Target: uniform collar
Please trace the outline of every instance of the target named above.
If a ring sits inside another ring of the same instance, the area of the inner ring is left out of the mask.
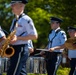
[[[59,26],[56,30],[55,28],[55,32],[61,28]]]
[[[21,14],[20,14],[18,19],[19,19],[26,14],[23,13]]]

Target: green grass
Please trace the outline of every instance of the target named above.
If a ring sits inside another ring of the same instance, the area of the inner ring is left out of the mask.
[[[65,68],[67,67],[64,68],[60,66],[57,72],[57,75],[68,75],[70,70],[70,68]],[[30,75],[48,75],[46,74],[27,74]]]
[[[67,67],[64,68],[60,66],[57,72],[57,75],[68,75],[70,70],[70,68],[65,68]],[[38,74],[28,73],[28,75],[48,75],[46,74]],[[6,73],[1,74],[4,75],[6,75]]]
[[[70,68],[65,68],[67,67],[64,68],[60,66],[57,72],[57,75],[69,75]]]

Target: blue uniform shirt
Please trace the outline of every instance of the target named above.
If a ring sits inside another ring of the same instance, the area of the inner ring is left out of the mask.
[[[56,31],[61,28],[58,28],[56,30],[52,30],[52,32],[49,34],[49,38],[48,39],[51,41],[52,40],[52,43],[50,41],[48,45],[48,48],[52,48],[53,47],[59,46],[64,44],[66,40],[67,40],[66,33],[62,30],[57,33],[56,33]],[[64,49],[60,49],[60,50],[54,50],[54,52],[62,52]],[[52,40],[53,37],[55,38]],[[55,36],[55,34],[57,35]],[[55,36],[55,37],[54,36]]]
[[[76,50],[68,50],[68,57],[71,58],[76,58]]]
[[[26,36],[26,34],[29,35],[29,34],[32,35],[37,35],[37,32],[35,28],[34,24],[32,20],[29,16],[25,15],[23,16],[17,21],[18,25],[18,27],[16,29],[16,35],[18,36],[22,35],[21,36]],[[28,43],[28,39],[27,41],[19,40],[18,41],[14,43],[14,45],[23,44],[27,44]],[[14,19],[12,23],[12,27],[11,25],[10,31],[12,31],[13,24],[15,19]],[[20,34],[25,33],[23,35]]]

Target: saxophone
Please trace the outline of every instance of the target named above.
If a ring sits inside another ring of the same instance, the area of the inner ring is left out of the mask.
[[[7,57],[8,58],[14,55],[15,51],[13,47],[9,47],[10,42],[12,37],[15,35],[16,31],[17,30],[15,30],[11,32],[4,42],[1,48],[0,52],[0,56],[3,57]]]

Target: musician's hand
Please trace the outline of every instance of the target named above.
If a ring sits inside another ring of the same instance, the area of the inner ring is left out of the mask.
[[[71,60],[71,58],[68,59]]]
[[[41,50],[40,55],[44,55],[44,53],[46,52],[42,51]]]
[[[17,36],[15,34],[14,37],[13,36],[10,42],[10,44],[12,44],[16,42],[17,40]]]
[[[32,53],[34,52],[34,49],[33,48],[29,48],[29,52]]]
[[[49,51],[50,52],[54,51],[56,49],[54,48],[50,48]]]
[[[45,58],[46,57],[45,52],[46,51],[42,51],[41,50],[40,55]]]

